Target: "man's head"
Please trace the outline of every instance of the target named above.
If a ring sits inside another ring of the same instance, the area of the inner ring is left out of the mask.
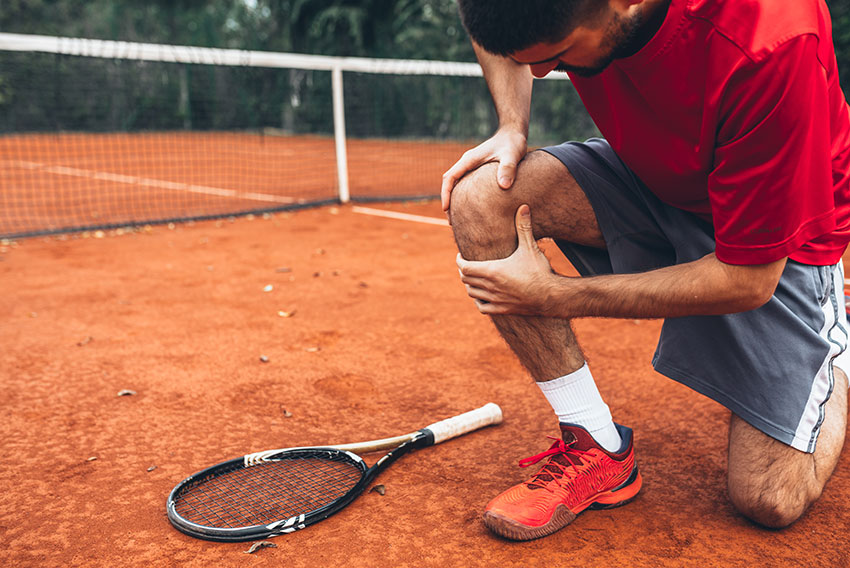
[[[458,0],[461,18],[471,38],[485,50],[496,55],[509,56],[520,62],[529,64],[535,76],[543,76],[552,70],[569,71],[585,76],[598,74],[615,59],[634,53],[644,19],[643,0],[527,0],[523,2],[512,0]]]

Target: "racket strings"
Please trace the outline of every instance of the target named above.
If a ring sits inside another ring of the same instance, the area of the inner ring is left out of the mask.
[[[322,508],[344,495],[360,481],[363,471],[356,463],[348,461],[337,461],[332,458],[296,457],[266,462],[246,468],[238,465],[228,471],[204,478],[188,486],[175,498],[175,510],[182,518],[199,525],[222,528],[235,528],[267,524]]]

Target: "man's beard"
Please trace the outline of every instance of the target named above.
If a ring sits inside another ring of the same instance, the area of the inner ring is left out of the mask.
[[[615,14],[614,19],[609,23],[600,47],[609,50],[597,63],[590,67],[572,66],[559,62],[554,71],[568,72],[584,78],[596,76],[606,69],[615,60],[631,56],[638,52],[646,43],[642,40],[640,32],[644,21],[642,9],[638,9],[633,16],[627,19]]]

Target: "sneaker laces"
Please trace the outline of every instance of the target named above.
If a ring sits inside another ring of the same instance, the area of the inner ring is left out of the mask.
[[[554,441],[550,448],[536,455],[520,460],[519,466],[524,468],[535,464],[546,458],[551,458],[525,485],[530,489],[545,488],[548,483],[554,480],[559,480],[565,477],[570,480],[577,476],[576,466],[586,463],[582,456],[587,452],[572,447],[576,440],[565,442],[561,439],[550,436],[546,436]]]

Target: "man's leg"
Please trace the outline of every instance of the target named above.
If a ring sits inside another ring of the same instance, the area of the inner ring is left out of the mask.
[[[607,508],[625,504],[637,494],[642,482],[634,461],[631,430],[613,423],[610,412],[598,392],[568,320],[541,317],[493,316],[492,320],[503,337],[538,384],[561,421],[562,441],[557,441],[548,451],[523,461],[527,466],[548,458],[545,464],[531,479],[504,492],[490,502],[483,513],[486,526],[503,537],[520,540],[538,538],[559,530],[587,508]],[[593,210],[585,194],[561,162],[547,153],[535,152],[520,163],[514,186],[506,192],[496,185],[495,165],[486,165],[465,177],[453,191],[450,212],[456,240],[461,253],[467,260],[490,260],[509,256],[516,248],[515,212],[522,203],[531,207],[534,237],[549,237],[603,249],[604,243]]]
[[[836,367],[834,371],[834,389],[825,408],[825,416],[814,453],[804,453],[769,437],[733,414],[730,423],[728,463],[728,490],[732,502],[741,513],[759,524],[774,528],[786,527],[796,521],[821,494],[837,463],[844,441],[846,428],[848,387],[846,374]]]
[[[534,234],[536,238],[550,237],[602,248],[604,243],[591,206],[584,193],[560,161],[545,152],[532,152],[519,165],[515,183],[510,190],[502,190],[496,183],[496,164],[487,164],[463,178],[453,190],[450,211],[452,225],[460,253],[468,260],[489,260],[507,257],[516,250],[515,212],[523,202],[531,207]],[[547,381],[575,371],[584,365],[584,357],[576,341],[568,320],[519,316],[493,316],[492,320],[511,348],[536,381]]]

